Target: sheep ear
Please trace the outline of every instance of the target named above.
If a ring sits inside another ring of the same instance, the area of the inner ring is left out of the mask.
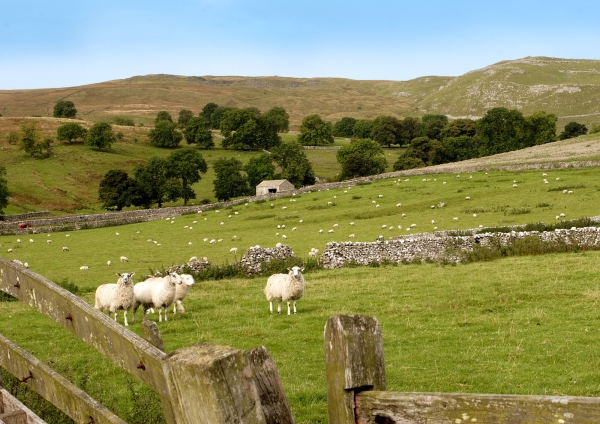
[[[116,275],[120,277],[122,276],[121,273],[117,272]]]
[[[130,277],[133,277],[135,274],[135,272],[134,272],[130,274]]]
[[[288,267],[287,269],[288,271],[292,271],[292,269]]]
[[[299,270],[302,272],[304,272],[305,268],[303,267]]]

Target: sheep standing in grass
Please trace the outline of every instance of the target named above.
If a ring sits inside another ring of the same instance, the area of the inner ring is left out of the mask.
[[[114,313],[114,320],[117,321],[117,310],[124,309],[124,325],[128,327],[127,313],[132,307],[134,303],[134,295],[133,282],[132,278],[135,273],[117,273],[119,278],[116,284],[103,284],[98,287],[95,294],[95,308],[102,311],[107,310],[109,314]]]
[[[165,320],[167,322],[167,309],[174,301],[176,294],[176,286],[182,283],[181,277],[176,273],[171,273],[164,277],[152,277],[135,285],[134,290],[133,315],[132,322],[135,322],[135,314],[140,305],[143,307],[143,319],[145,322],[148,309],[153,308],[158,309],[159,315],[159,322],[162,322],[162,313],[164,310]]]
[[[194,285],[195,283],[193,276],[186,274],[180,274],[182,284],[176,286],[176,291],[173,308],[173,312],[175,315],[178,309],[181,312],[185,312],[185,308],[183,307],[182,302],[188,294],[190,287]]]
[[[278,300],[278,313],[281,313],[281,301],[287,302],[288,310],[288,315],[290,315],[290,301],[293,301],[294,310],[294,314],[296,314],[296,301],[302,297],[304,293],[304,288],[305,282],[302,273],[305,269],[296,266],[288,268],[289,274],[275,274],[270,277],[264,290],[267,299],[270,303],[270,312],[273,313],[273,301]]]

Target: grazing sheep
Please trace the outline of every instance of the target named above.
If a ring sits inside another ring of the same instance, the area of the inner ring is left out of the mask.
[[[198,261],[197,257],[196,256],[192,256],[189,260],[188,262],[194,262]]]
[[[470,196],[466,196],[465,199],[466,200],[471,200]]]
[[[82,266],[81,265],[80,270],[88,270],[91,268],[88,266]]]
[[[334,231],[335,230],[332,229],[328,230],[328,233],[333,233]]]
[[[376,204],[376,201],[374,200],[373,199],[372,204]]]
[[[173,314],[176,314],[177,310],[181,312],[185,312],[185,308],[183,307],[182,302],[188,294],[190,287],[194,285],[195,283],[194,279],[191,275],[187,274],[180,274],[182,284],[176,286],[176,292],[174,300],[173,309]]]
[[[287,206],[283,206],[282,209],[282,210],[286,210],[287,208]]]
[[[211,239],[209,243],[210,244],[216,244],[216,240],[215,239]]]
[[[297,229],[297,227],[293,227],[292,230],[292,231],[296,231]]]
[[[10,253],[14,251],[12,250],[14,249],[10,248],[8,250],[7,248],[7,253]]]
[[[238,248],[237,247],[233,247],[230,249],[230,253],[236,254],[238,250]]]
[[[132,307],[134,303],[134,295],[133,282],[132,278],[135,273],[116,273],[119,278],[116,284],[103,284],[98,287],[95,294],[95,304],[94,308],[102,311],[107,310],[110,317],[110,313],[114,313],[114,320],[117,321],[117,310],[124,309],[124,325],[128,327],[127,313]]]
[[[350,226],[354,226],[356,224],[354,222],[350,222],[349,224]]]
[[[107,262],[107,266],[111,266],[112,263],[109,259]]]
[[[223,226],[224,224],[224,222],[220,222],[219,226],[220,225]]]
[[[21,240],[19,239],[15,240],[18,242],[16,243],[21,243]]]
[[[29,239],[29,240],[30,243],[34,243],[34,240],[33,239]]]
[[[385,224],[380,227],[383,229],[387,228],[387,224],[386,226]]]
[[[143,321],[146,320],[147,309],[154,308],[158,309],[159,315],[159,322],[162,322],[162,313],[164,310],[165,320],[167,322],[167,309],[174,301],[176,293],[176,286],[181,285],[182,281],[181,277],[175,273],[170,273],[164,277],[152,277],[135,285],[133,289],[134,293],[133,310],[133,315],[132,322],[135,322],[135,314],[140,305],[143,307]]]
[[[351,239],[355,238],[355,234],[351,234],[347,237],[349,238],[353,238]]]
[[[283,239],[287,239],[287,236],[286,235],[282,235],[282,236]]]
[[[548,175],[545,173],[543,173],[542,176],[545,177]]]
[[[46,239],[47,244],[52,244],[52,240],[48,239],[47,241]]]
[[[120,259],[121,262],[128,262],[128,258],[124,256],[121,256]]]
[[[18,265],[23,266],[23,262],[17,259],[14,259],[13,262],[14,263]]]
[[[277,243],[276,246],[276,248],[281,248],[283,246],[282,243]]]
[[[473,213],[473,217],[475,217],[476,219],[477,215],[476,213],[475,213]]]
[[[22,265],[26,268],[29,268],[29,266],[28,262],[26,262]]]
[[[63,246],[62,249],[62,251],[69,251],[69,248],[65,246]]]
[[[457,221],[459,218],[457,217],[453,217],[453,220]]]
[[[321,235],[323,233],[323,229],[320,229],[319,232]]]
[[[514,188],[518,188],[518,185],[517,184],[513,184],[512,188],[513,187]]]
[[[378,195],[379,198],[383,198],[384,196],[380,194],[381,195]]]
[[[290,315],[290,301],[293,301],[294,310],[294,314],[297,314],[296,305],[296,301],[302,297],[304,293],[304,288],[305,282],[302,273],[305,269],[295,266],[291,268],[288,268],[289,274],[273,274],[268,280],[264,291],[266,298],[270,303],[270,312],[273,313],[273,301],[278,300],[278,313],[281,313],[281,301],[287,302],[288,308],[288,315]]]
[[[333,204],[330,200],[328,203],[328,206],[332,206]]]

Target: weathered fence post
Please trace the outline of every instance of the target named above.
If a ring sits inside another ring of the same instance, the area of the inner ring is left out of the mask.
[[[227,346],[203,343],[172,351],[165,360],[164,367],[176,422],[180,423],[215,424],[237,423],[242,424],[265,424],[265,418],[261,406],[252,368],[248,359],[247,352]]]
[[[164,343],[157,324],[152,321],[142,321],[142,327],[143,335],[144,339],[153,345],[157,348],[164,352],[165,350]]]
[[[329,424],[355,424],[354,401],[355,392],[366,390],[385,390],[386,386],[383,353],[383,344],[381,330],[378,320],[372,317],[353,315],[337,315],[329,318],[325,326],[324,345],[326,364],[327,395]]]

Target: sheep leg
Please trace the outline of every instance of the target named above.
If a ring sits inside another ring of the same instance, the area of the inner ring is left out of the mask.
[[[182,301],[178,300],[177,303],[177,309],[181,312],[185,312],[185,309],[182,303]]]
[[[166,306],[163,307],[164,317],[165,321],[167,321],[167,317],[168,307]]]
[[[159,318],[159,322],[162,322],[162,314],[163,308],[162,306],[157,308],[158,310]]]
[[[271,300],[270,303],[270,313],[273,313],[273,304]]]
[[[114,321],[117,322],[117,311],[113,312],[114,317]]]
[[[290,315],[290,301],[287,301],[288,315]]]
[[[278,301],[278,314],[282,313],[281,312],[281,301]]]
[[[143,321],[146,321],[146,316],[147,310],[144,306],[143,311]]]
[[[136,321],[136,314],[137,308],[132,308],[132,323],[135,323]]]
[[[128,326],[127,314],[127,310],[124,310],[124,325],[127,326]]]
[[[295,299],[293,303],[294,309],[294,314],[298,313],[297,312],[296,307],[296,303]]]

